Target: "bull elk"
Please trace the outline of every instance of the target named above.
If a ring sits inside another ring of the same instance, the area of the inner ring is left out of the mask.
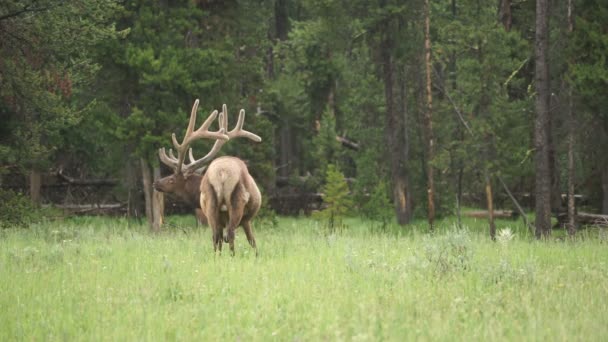
[[[251,224],[261,205],[261,194],[254,180],[249,173],[246,164],[238,158],[226,156],[218,158],[209,164],[205,173],[202,177],[195,172],[212,160],[228,140],[241,137],[247,138],[256,142],[261,142],[260,137],[243,129],[245,111],[241,109],[235,128],[228,132],[228,116],[226,104],[222,106],[222,111],[219,115],[219,130],[215,132],[209,131],[209,127],[218,115],[217,110],[212,112],[198,130],[194,130],[199,101],[197,98],[193,106],[187,130],[181,144],[177,142],[176,135],[172,133],[172,142],[179,156],[175,157],[172,150],[167,154],[164,148],[159,149],[160,160],[174,170],[173,174],[156,182],[154,186],[160,191],[175,193],[186,202],[192,205],[197,202],[197,216],[204,216],[212,229],[212,238],[215,251],[221,251],[223,240],[229,244],[231,252],[234,256],[234,243],[235,231],[239,225],[243,227],[249,243],[255,250],[257,256],[257,248]],[[203,157],[195,161],[190,145],[193,141],[204,138],[215,140],[214,147]],[[184,165],[187,150],[189,163]],[[223,238],[223,229],[226,228],[226,234]]]

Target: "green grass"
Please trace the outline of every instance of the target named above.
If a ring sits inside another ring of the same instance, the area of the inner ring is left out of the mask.
[[[0,230],[0,340],[112,340],[123,341],[156,340],[295,340],[306,341],[329,340],[523,340],[599,341],[608,339],[608,247],[595,229],[582,233],[578,241],[533,241],[519,222],[499,221],[498,228],[510,227],[515,233],[514,239],[501,243],[488,241],[484,221],[466,220],[467,231],[455,231],[453,222],[447,219],[438,223],[438,231],[430,237],[422,220],[402,230],[393,227],[380,234],[378,227],[358,220],[349,220],[347,229],[336,235],[329,235],[313,220],[281,218],[276,226],[261,221],[255,226],[260,253],[256,259],[241,230],[237,232],[236,257],[213,254],[209,229],[192,227],[193,217],[171,218],[167,231],[153,236],[143,226],[116,219],[81,218],[35,226],[28,230]]]

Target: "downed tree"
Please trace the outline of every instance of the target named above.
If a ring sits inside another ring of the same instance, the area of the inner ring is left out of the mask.
[[[578,212],[575,216],[575,221],[578,226],[594,226],[599,227],[608,228],[608,215],[595,214],[582,212]],[[565,211],[564,213],[557,213],[557,221],[553,228],[557,228],[558,227],[563,228],[567,226],[568,220],[568,215]]]
[[[87,215],[97,215],[113,213],[122,212],[126,211],[126,204],[122,203],[112,203],[110,204],[59,204],[47,205],[55,208],[63,210],[66,214]]]
[[[510,219],[515,219],[519,217],[518,213],[512,210],[493,210],[493,218]],[[485,219],[488,217],[488,210],[471,210],[473,211],[467,211],[463,212],[464,216],[476,218]]]
[[[67,175],[63,173],[63,169],[61,169],[55,174],[61,179],[65,182],[75,185],[87,185],[94,186],[98,185],[115,186],[120,182],[116,179],[78,179]]]
[[[359,143],[356,142],[344,136],[336,136],[336,140],[341,143],[344,147],[354,150],[359,150],[360,148]]]

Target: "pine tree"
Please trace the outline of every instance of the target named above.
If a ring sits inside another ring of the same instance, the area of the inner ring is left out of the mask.
[[[325,183],[322,189],[324,196],[324,202],[326,206],[322,211],[317,214],[319,219],[325,222],[326,226],[331,233],[343,227],[343,218],[350,213],[354,205],[346,179],[340,170],[333,164],[329,164],[327,168]]]

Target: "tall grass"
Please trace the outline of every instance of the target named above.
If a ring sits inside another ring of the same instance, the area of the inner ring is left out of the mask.
[[[450,220],[442,221],[433,235],[427,234],[424,222],[415,223],[404,230],[392,226],[380,232],[370,223],[351,219],[341,234],[327,234],[321,225],[312,220],[281,218],[277,225],[261,222],[255,228],[261,255],[257,259],[240,230],[237,234],[236,256],[213,254],[209,229],[193,227],[194,218],[171,218],[166,232],[153,236],[142,225],[121,220],[84,218],[0,232],[0,340],[273,340],[542,340],[605,340],[608,336],[608,248],[591,230],[577,241],[556,241],[537,242],[527,237],[526,229],[513,222],[498,221],[499,229],[509,227],[516,235],[497,244],[488,240],[483,221],[467,220],[463,230],[456,229]]]

